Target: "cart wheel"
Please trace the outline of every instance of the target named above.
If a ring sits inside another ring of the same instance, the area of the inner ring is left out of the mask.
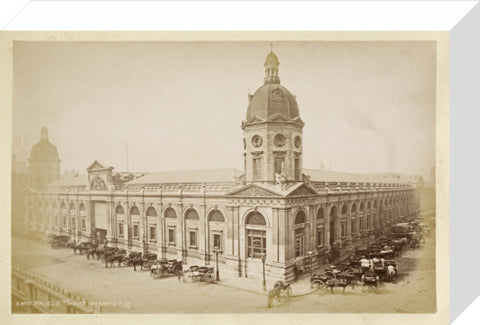
[[[215,282],[214,281],[214,274],[212,273],[207,273],[205,276],[205,278],[206,282],[211,283]]]
[[[324,274],[329,278],[327,279],[335,279],[336,277],[335,273],[330,271],[328,271]]]
[[[323,281],[319,280],[312,283],[312,286],[314,286],[314,288],[318,288],[318,292],[323,295],[326,291],[327,286],[326,285]]]
[[[311,284],[311,289],[316,289],[320,287],[321,283],[323,283],[323,282],[316,280],[317,281],[313,281]]]

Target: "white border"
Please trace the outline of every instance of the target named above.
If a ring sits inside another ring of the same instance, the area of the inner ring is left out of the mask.
[[[213,30],[231,31],[235,30],[250,31],[283,30],[295,31],[308,30],[342,31],[357,30],[413,31],[417,30],[432,31],[447,31],[452,29],[479,1],[315,1],[139,1],[31,1],[25,6],[25,0],[16,5],[9,0],[1,0],[7,4],[7,12],[14,12],[24,6],[14,19],[6,24],[5,30],[25,31],[30,30],[41,30],[56,31],[60,30],[133,31],[159,30],[170,31]]]

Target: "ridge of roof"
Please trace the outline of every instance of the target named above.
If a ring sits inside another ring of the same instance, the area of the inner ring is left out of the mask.
[[[240,176],[245,172],[234,168],[219,168],[215,169],[204,169],[186,170],[170,171],[147,173],[143,176],[134,179],[126,183],[126,185],[143,184],[178,183],[204,183],[227,182],[234,182],[235,178]]]

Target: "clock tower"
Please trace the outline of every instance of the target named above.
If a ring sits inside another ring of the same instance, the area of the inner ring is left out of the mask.
[[[264,61],[265,73],[264,84],[252,95],[248,95],[249,103],[246,118],[242,123],[244,150],[244,157],[245,177],[247,183],[284,184],[293,183],[302,181],[303,156],[302,149],[302,131],[304,124],[300,117],[296,97],[280,84],[280,80],[278,72],[279,62],[276,55],[271,50]]]

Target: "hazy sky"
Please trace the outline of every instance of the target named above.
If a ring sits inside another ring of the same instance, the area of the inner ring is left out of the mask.
[[[14,86],[13,151],[19,159],[27,160],[32,146],[39,141],[41,126],[48,127],[50,141],[58,147],[62,170],[78,169],[83,173],[95,158],[110,164],[118,171],[126,171],[126,142],[128,146],[130,171],[154,171],[226,167],[243,168],[241,121],[245,118],[248,102],[247,93],[252,93],[263,84],[265,58],[270,49],[268,42],[14,42]],[[282,84],[297,96],[301,117],[306,124],[303,131],[304,168],[318,168],[322,162],[333,170],[357,172],[388,172],[421,173],[427,176],[435,163],[435,44],[431,42],[274,42],[273,49],[280,61],[279,74]]]

